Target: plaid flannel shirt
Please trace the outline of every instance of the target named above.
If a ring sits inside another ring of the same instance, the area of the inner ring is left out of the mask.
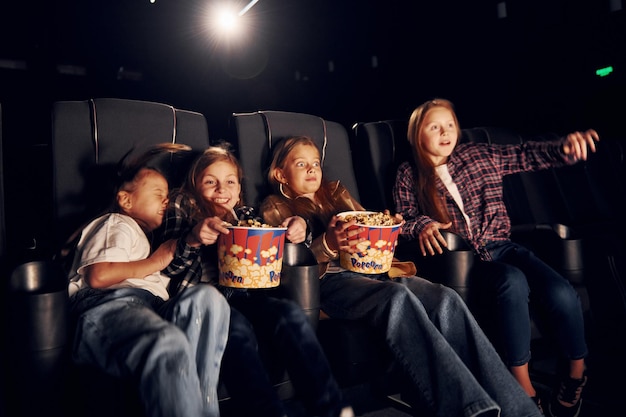
[[[196,203],[187,194],[180,192],[171,195],[162,224],[155,234],[157,238],[155,243],[159,244],[170,239],[178,239],[174,259],[162,272],[168,275],[171,279],[168,291],[173,296],[184,289],[202,282],[208,282],[216,286],[228,298],[233,295],[233,289],[223,287],[218,285],[217,266],[217,253],[215,245],[196,247],[188,245],[185,238],[196,224],[192,217],[192,213]],[[239,219],[254,219],[260,221],[255,215],[255,210],[247,206],[236,208],[236,214]],[[211,271],[204,271],[208,279],[203,281],[203,263],[211,265]]]
[[[465,213],[470,217],[471,233],[460,209],[442,181],[437,176],[436,183],[439,194],[444,200],[452,221],[452,230],[464,237],[473,247],[482,259],[490,259],[483,247],[491,241],[509,240],[510,236],[511,223],[503,199],[503,177],[510,174],[533,171],[575,163],[562,152],[562,141],[540,142],[531,141],[518,145],[493,145],[478,143],[469,143],[459,144],[450,156],[447,163],[449,172],[460,193]],[[398,168],[393,193],[396,212],[402,214],[406,222],[402,229],[402,236],[410,240],[417,239],[421,231],[434,220],[420,212],[420,208],[414,192],[414,178],[413,169],[410,163],[404,162]]]

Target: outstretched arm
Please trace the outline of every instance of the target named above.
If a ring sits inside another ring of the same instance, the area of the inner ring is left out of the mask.
[[[599,140],[599,135],[595,130],[591,129],[582,132],[578,131],[568,134],[564,140],[563,145],[563,151],[568,157],[577,161],[580,160],[586,160],[588,156],[588,151],[595,152],[596,150],[596,144]]]

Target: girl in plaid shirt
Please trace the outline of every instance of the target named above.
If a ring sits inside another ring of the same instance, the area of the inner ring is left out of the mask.
[[[537,307],[548,313],[547,323],[555,333],[563,354],[569,363],[568,373],[563,376],[559,389],[554,392],[549,407],[551,414],[558,417],[578,416],[581,404],[580,394],[586,382],[584,358],[587,354],[582,311],[577,293],[568,281],[534,255],[531,251],[510,240],[510,222],[503,199],[503,176],[519,172],[532,171],[570,164],[586,159],[589,151],[595,151],[595,142],[600,139],[595,131],[575,132],[558,141],[542,142],[528,142],[518,145],[494,145],[474,143],[458,144],[461,131],[452,103],[443,99],[434,99],[416,108],[409,121],[408,139],[413,151],[413,160],[399,165],[393,194],[397,212],[403,215],[406,222],[401,235],[410,240],[417,240],[423,256],[440,254],[446,243],[439,230],[449,228],[463,237],[472,245],[480,260],[472,285],[479,290],[474,292],[488,297],[496,313],[498,335],[503,347],[503,355],[512,373],[527,393],[542,407],[530,379],[528,365],[530,358],[530,307]]]

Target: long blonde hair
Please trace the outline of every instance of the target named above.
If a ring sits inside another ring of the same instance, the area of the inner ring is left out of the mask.
[[[434,108],[445,108],[451,112],[457,129],[457,137],[461,138],[461,132],[457,117],[452,102],[445,99],[437,98],[423,103],[414,110],[410,117],[407,132],[407,138],[412,150],[413,158],[415,193],[417,201],[422,213],[440,222],[445,223],[450,222],[450,216],[447,210],[445,203],[439,195],[436,185],[436,178],[437,176],[433,162],[427,156],[423,146],[423,142],[420,138],[423,126],[423,122],[428,112]]]
[[[335,214],[339,212],[352,209],[348,206],[342,207],[337,206],[343,203],[333,199],[333,190],[330,182],[325,180],[323,175],[320,187],[315,193],[315,201],[297,196],[287,195],[284,189],[281,184],[277,179],[275,174],[277,169],[284,169],[288,157],[295,147],[302,145],[307,146],[312,146],[319,150],[313,139],[307,136],[297,136],[288,138],[280,142],[273,151],[273,156],[268,173],[268,180],[274,190],[275,194],[281,195],[288,200],[293,212],[307,219],[320,218],[325,225]]]

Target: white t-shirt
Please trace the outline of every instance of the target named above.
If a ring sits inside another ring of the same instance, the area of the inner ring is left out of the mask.
[[[450,193],[460,209],[462,213],[467,224],[468,230],[471,235],[470,219],[465,212],[463,202],[456,184],[453,180],[448,170],[447,164],[443,164],[435,167],[436,172]]]
[[[70,275],[69,293],[70,297],[80,289],[86,286],[82,272],[85,267],[92,264],[102,262],[127,262],[145,259],[151,254],[150,244],[145,234],[134,219],[126,215],[115,213],[109,213],[96,219],[83,229],[76,251]],[[121,288],[128,287],[145,289],[164,300],[170,298],[167,289],[170,278],[158,271],[145,277],[130,277],[119,283],[107,288]]]

